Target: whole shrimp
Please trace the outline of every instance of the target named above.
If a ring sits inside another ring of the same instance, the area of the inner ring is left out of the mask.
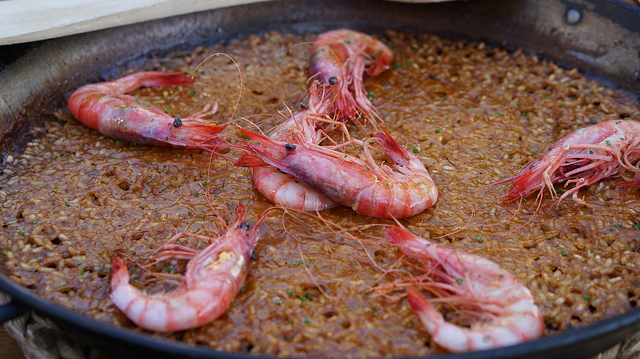
[[[435,343],[444,348],[454,352],[465,352],[513,345],[538,338],[544,330],[543,318],[529,290],[507,271],[503,269],[496,263],[485,258],[435,244],[402,228],[393,226],[385,231],[386,240],[399,248],[405,253],[423,263],[427,268],[427,276],[418,283],[439,297],[432,301],[457,305],[458,309],[477,316],[476,320],[468,328],[452,323],[446,322],[443,316],[428,300],[412,287],[408,288],[408,300],[413,310],[419,317]]]
[[[546,154],[527,165],[515,176],[497,183],[513,182],[508,192],[499,198],[504,202],[508,202],[522,198],[536,191],[540,191],[540,197],[545,186],[549,190],[553,199],[557,196],[552,183],[566,181],[565,187],[574,182],[574,186],[559,197],[558,202],[570,195],[575,202],[585,204],[583,200],[576,196],[580,188],[588,186],[608,177],[622,177],[626,180],[625,185],[635,185],[640,186],[640,169],[638,161],[640,160],[640,122],[631,120],[611,120],[580,129],[565,136],[550,147]],[[623,177],[626,171],[634,173],[635,180]]]
[[[339,29],[320,34],[316,39],[311,49],[310,64],[310,76],[328,88],[326,98],[331,105],[328,112],[338,118],[346,117],[353,120],[359,115],[369,118],[377,114],[364,89],[363,76],[365,71],[371,76],[376,76],[390,68],[393,57],[393,53],[386,45],[370,36],[360,32],[346,29]]]
[[[168,115],[161,109],[141,101],[136,97],[125,94],[140,87],[184,85],[194,83],[193,79],[182,73],[148,72],[138,72],[113,81],[85,85],[77,89],[71,96],[68,103],[68,107],[73,116],[87,126],[111,138],[139,144],[184,147],[200,147],[213,144],[220,145],[224,143],[216,137],[225,127],[216,125],[204,118],[215,113],[218,105],[206,105],[202,110],[184,118],[175,118]]]
[[[406,218],[421,212],[435,203],[438,197],[436,186],[423,164],[412,154],[401,146],[386,132],[376,134],[383,149],[395,163],[396,173],[386,165],[378,166],[373,159],[367,147],[364,146],[367,163],[360,159],[337,151],[300,140],[290,143],[281,142],[247,130],[241,129],[248,137],[259,142],[260,146],[247,143],[237,147],[249,155],[244,157],[242,162],[235,164],[253,166],[260,163],[264,163],[274,166],[280,171],[291,175],[314,190],[339,204],[351,207],[356,212],[369,216],[383,218]]]
[[[216,239],[185,233],[179,233],[160,249],[165,253],[156,258],[157,262],[171,258],[190,259],[183,277],[184,284],[171,292],[152,295],[145,294],[129,283],[129,275],[125,262],[118,255],[113,259],[110,297],[115,305],[131,320],[137,325],[150,331],[165,332],[184,330],[201,326],[214,320],[224,313],[241,288],[247,275],[252,251],[256,244],[258,236],[257,227],[269,212],[264,213],[250,231],[248,224],[243,222],[244,206],[238,205],[236,220],[223,235]],[[171,244],[182,236],[189,236],[209,240],[213,242],[200,252],[189,248]]]

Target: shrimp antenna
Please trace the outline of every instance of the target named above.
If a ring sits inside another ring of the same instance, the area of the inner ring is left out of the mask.
[[[306,45],[313,45],[314,42],[301,42],[292,46],[289,50],[289,55],[292,55],[293,50],[299,46]]]
[[[212,57],[222,56],[226,57],[233,62],[237,69],[239,74],[240,80],[240,88],[238,96],[231,116],[229,121],[232,121],[235,116],[242,94],[243,88],[243,78],[241,70],[239,66],[235,60],[229,55],[224,53],[215,53],[210,55],[197,65],[192,72],[191,77],[194,78],[196,73],[197,69],[201,66]]]

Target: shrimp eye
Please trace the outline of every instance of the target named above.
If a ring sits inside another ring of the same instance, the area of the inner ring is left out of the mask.
[[[304,109],[308,109],[309,107],[308,103],[303,101],[303,102],[300,103],[300,107]]]
[[[242,222],[241,224],[241,228],[245,230],[249,230],[250,229],[250,225],[246,222]]]
[[[328,79],[330,80],[328,80],[330,85],[335,85],[338,81],[338,79],[334,76],[333,76]]]
[[[285,146],[286,149],[288,150],[292,150],[296,149],[296,145],[287,143]]]
[[[182,122],[180,118],[175,118],[173,124],[174,127],[178,128],[182,126]]]
[[[255,252],[252,251],[251,255],[250,259],[251,257],[251,260],[256,260],[257,258],[257,254],[256,256]]]

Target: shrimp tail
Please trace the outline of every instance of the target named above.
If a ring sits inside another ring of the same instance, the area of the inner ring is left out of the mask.
[[[112,288],[116,282],[118,285],[125,284],[129,282],[129,273],[125,261],[117,255],[112,259]]]
[[[433,307],[428,300],[414,289],[410,287],[407,290],[407,297],[412,310],[416,313],[423,323],[428,332],[433,334],[437,328],[445,323],[444,316]],[[434,335],[433,339],[437,342],[438,338]]]
[[[446,322],[442,314],[431,305],[431,303],[413,288],[408,288],[408,300],[412,309],[420,319],[427,331],[431,334],[432,340],[441,346],[455,352],[467,352],[473,348],[476,337],[473,333],[463,333],[464,329]],[[484,350],[489,348],[488,345]]]
[[[408,163],[409,152],[404,148],[394,139],[391,136],[386,130],[387,129],[382,128],[384,134],[380,133],[373,134],[375,135],[373,136],[382,140],[381,145],[383,149],[392,160],[397,164],[405,167]]]

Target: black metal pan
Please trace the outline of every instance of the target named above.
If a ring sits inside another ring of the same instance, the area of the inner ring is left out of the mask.
[[[520,47],[571,66],[577,66],[640,95],[640,7],[613,0],[513,0],[509,1],[475,0],[428,4],[414,4],[373,0],[280,0],[208,11],[40,42],[0,47],[0,146],[4,152],[20,146],[21,135],[29,124],[25,122],[25,112],[37,113],[37,109],[114,67],[149,53],[192,48],[201,44],[209,44],[244,35],[272,30],[297,32],[345,27],[376,33],[388,29],[416,32],[428,32],[456,38],[480,39],[495,44]],[[242,355],[168,341],[98,322],[40,298],[0,273],[0,289],[14,298],[12,303],[0,308],[0,323],[31,310],[49,318],[80,341],[115,358],[155,357],[160,358],[238,358]],[[616,344],[640,330],[640,309],[633,309],[625,314],[582,328],[511,347],[465,354],[445,355],[450,359],[505,358],[588,358]]]

